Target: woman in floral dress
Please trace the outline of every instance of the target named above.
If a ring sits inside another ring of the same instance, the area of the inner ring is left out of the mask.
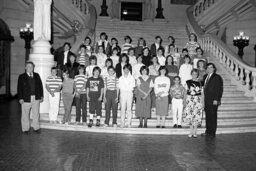
[[[197,54],[196,52],[196,48],[199,47],[200,47],[200,45],[197,41],[197,37],[196,34],[192,33],[190,33],[189,38],[189,42],[187,42],[184,48],[188,49],[188,53],[191,58],[192,58]]]
[[[197,136],[197,127],[200,122],[201,124],[203,109],[203,100],[204,102],[203,95],[203,89],[202,82],[198,80],[199,73],[197,69],[193,69],[191,73],[192,77],[192,79],[187,81],[186,84],[187,93],[186,97],[184,113],[184,123],[188,124],[190,127],[190,134],[187,136],[196,138]]]

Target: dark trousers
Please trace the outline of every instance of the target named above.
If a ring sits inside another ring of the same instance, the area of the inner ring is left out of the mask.
[[[115,101],[117,97],[117,91],[115,90],[107,90],[106,93],[106,106],[105,104],[106,111],[106,115],[105,124],[109,125],[110,116],[111,108],[112,110],[113,120],[112,124],[117,124],[117,115],[118,103],[115,102],[117,101]]]
[[[205,109],[206,125],[206,132],[204,132],[211,135],[215,135],[216,134],[217,124],[217,113],[218,107],[217,105],[207,104],[205,105]]]
[[[76,105],[76,122],[80,122],[81,118],[81,108],[82,110],[82,121],[85,122],[87,121],[87,98],[86,94],[78,94],[80,95],[75,97]]]

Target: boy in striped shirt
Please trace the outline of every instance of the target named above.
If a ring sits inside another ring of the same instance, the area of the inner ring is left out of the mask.
[[[87,103],[86,86],[87,78],[85,74],[85,66],[83,65],[78,66],[79,74],[75,76],[74,80],[75,86],[75,92],[76,110],[76,124],[79,124],[81,119],[81,109],[82,111],[82,121],[84,125],[86,125],[87,119]]]
[[[115,75],[115,70],[113,66],[109,66],[111,67],[108,67],[108,74],[104,79],[104,102],[106,105],[105,110],[106,108],[106,117],[104,127],[105,127],[109,126],[110,114],[111,108],[112,110],[113,121],[112,123],[113,127],[117,127],[117,116],[118,102],[119,92],[118,83],[118,79]]]
[[[46,88],[49,93],[49,117],[50,123],[57,123],[57,118],[59,110],[60,96],[60,91],[62,86],[62,82],[61,78],[57,76],[57,69],[58,68],[55,67],[51,68],[51,76],[49,76],[46,80]]]
[[[86,46],[82,44],[80,47],[79,56],[78,60],[77,61],[80,65],[84,65],[86,68],[89,64],[89,56],[86,52]]]

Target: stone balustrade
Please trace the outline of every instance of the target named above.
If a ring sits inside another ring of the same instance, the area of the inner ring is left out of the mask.
[[[217,0],[199,0],[194,6],[193,13],[195,18],[197,17],[204,11],[211,7],[216,1]]]

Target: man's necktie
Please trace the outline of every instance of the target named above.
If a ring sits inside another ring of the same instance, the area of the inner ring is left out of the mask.
[[[102,41],[102,46],[105,51],[105,41]]]

